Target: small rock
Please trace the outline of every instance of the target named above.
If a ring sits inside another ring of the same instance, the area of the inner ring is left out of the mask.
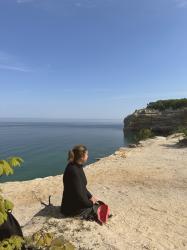
[[[95,158],[96,161],[98,161],[102,158]]]
[[[182,139],[178,142],[178,145],[182,147],[187,147],[187,137],[186,137]]]
[[[135,144],[129,144],[128,147],[131,148],[136,148],[138,146]]]

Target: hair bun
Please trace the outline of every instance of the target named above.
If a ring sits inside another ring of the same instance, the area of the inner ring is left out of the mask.
[[[76,145],[72,148],[74,149],[69,150],[68,155],[68,161],[78,162],[79,161],[82,159],[87,151],[87,149],[84,145],[80,144]]]

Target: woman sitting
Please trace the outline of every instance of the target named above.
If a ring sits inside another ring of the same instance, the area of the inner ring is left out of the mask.
[[[91,218],[91,216],[97,215],[97,209],[101,204],[99,200],[90,193],[86,187],[87,181],[85,174],[83,170],[83,164],[87,161],[88,157],[88,152],[87,148],[83,145],[76,145],[73,149],[69,151],[68,156],[68,162],[63,176],[63,180],[64,188],[61,206],[61,212],[66,216],[82,216],[86,219]]]

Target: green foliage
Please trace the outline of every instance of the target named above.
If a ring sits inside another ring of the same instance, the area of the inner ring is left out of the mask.
[[[22,158],[18,157],[11,157],[6,160],[0,160],[0,176],[4,174],[9,175],[9,174],[13,174],[14,170],[13,172],[13,167],[17,167],[18,165],[18,167],[24,162]]]
[[[12,236],[8,239],[6,239],[2,241],[0,241],[0,250],[21,250],[22,245],[24,242],[23,238],[18,236]]]
[[[159,100],[155,102],[150,102],[147,106],[147,108],[152,109],[157,109],[155,110],[163,111],[167,109],[172,108],[173,110],[182,108],[187,107],[187,98],[182,98],[184,99],[175,99],[163,100]]]
[[[65,240],[63,236],[61,236],[57,238],[52,241],[51,245],[50,250],[75,250],[75,246],[71,243]]]
[[[9,174],[13,174],[13,167],[20,166],[21,163],[23,163],[23,159],[19,157],[11,157],[6,160],[0,160],[0,176],[4,174],[9,175]],[[8,211],[13,209],[13,203],[11,201],[4,199],[0,194],[0,225],[4,223],[7,219],[7,213]]]
[[[137,133],[135,134],[134,138],[136,142],[140,141],[141,140],[145,140],[149,138],[151,138],[155,136],[153,132],[152,133],[151,129],[142,129]]]
[[[32,239],[36,246],[37,247],[46,247],[50,246],[53,238],[53,234],[47,233],[45,233],[41,231],[38,232],[37,232],[33,235],[33,239]]]
[[[1,175],[6,174],[6,175],[13,174],[13,170],[10,165],[6,160],[0,160],[0,171]]]
[[[9,175],[14,173],[13,168],[19,166],[23,163],[23,159],[19,157],[11,157],[6,160],[0,160],[0,176],[4,175],[2,174]],[[20,250],[23,243],[24,243],[24,239],[21,237],[17,236],[13,236],[9,238],[2,241],[0,241],[0,250]],[[7,219],[7,212],[11,210],[12,212],[13,206],[14,206],[12,202],[6,199],[5,200],[1,194],[0,197],[0,225],[2,225]],[[0,192],[2,192],[1,190],[0,188]]]
[[[7,219],[7,212],[13,209],[13,203],[11,201],[4,199],[0,194],[0,225],[4,223]]]
[[[174,132],[175,133],[184,133],[186,137],[187,135],[187,128],[182,126],[178,127]]]
[[[66,240],[65,240],[63,236],[58,236],[60,237],[55,238],[54,234],[46,232],[45,232],[42,230],[40,230],[32,235],[32,236],[27,238],[26,241],[26,247],[37,250],[41,249],[52,250],[75,250],[75,248],[73,244]]]

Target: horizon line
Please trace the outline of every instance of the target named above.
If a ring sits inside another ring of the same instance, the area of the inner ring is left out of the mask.
[[[46,118],[30,117],[0,117],[0,120],[21,120],[19,119],[24,120],[24,119],[27,120],[120,120],[124,118],[66,118],[68,117],[64,118]]]

